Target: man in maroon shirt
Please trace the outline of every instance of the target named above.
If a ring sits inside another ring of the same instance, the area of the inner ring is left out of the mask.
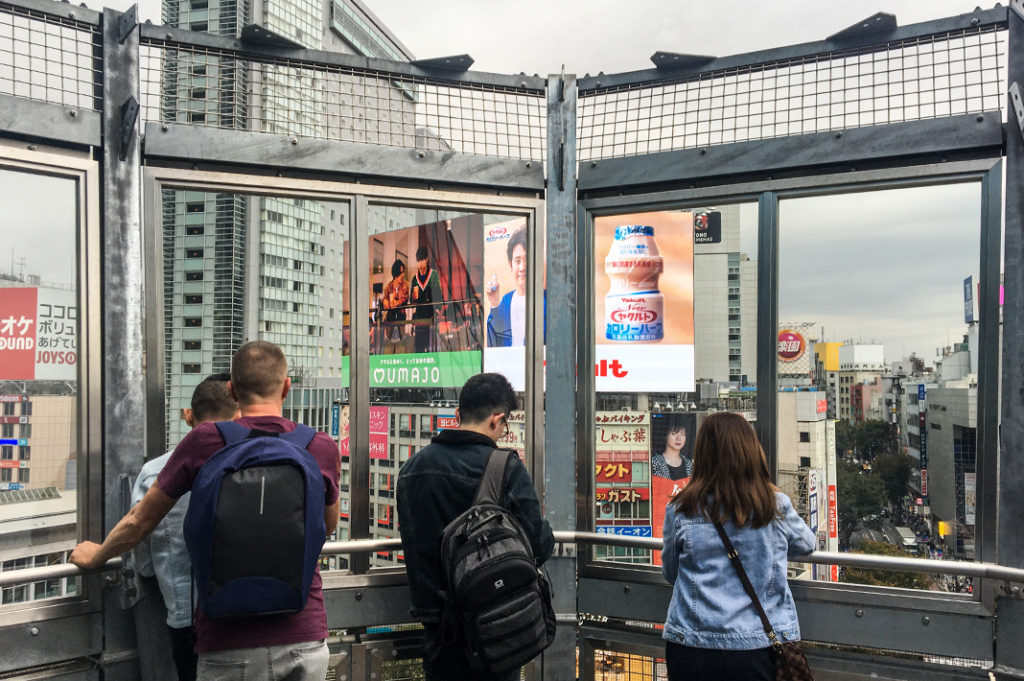
[[[298,613],[213,619],[196,610],[196,651],[199,655],[198,679],[236,679],[257,680],[285,678],[301,681],[322,681],[326,676],[328,661],[326,617],[320,575],[317,567],[305,608]],[[200,466],[226,444],[213,422],[195,428],[185,436],[146,495],[114,528],[102,544],[81,542],[68,560],[83,568],[97,568],[111,558],[129,551],[150,533],[183,493],[190,491]],[[283,402],[291,386],[284,355],[278,346],[264,341],[254,341],[241,346],[232,359],[230,389],[240,405],[241,415],[237,422],[246,427],[272,432],[292,432],[297,424],[282,417]],[[325,488],[325,522],[328,536],[336,527],[339,516],[339,488],[340,454],[337,446],[326,433],[318,432],[307,448],[319,464]]]

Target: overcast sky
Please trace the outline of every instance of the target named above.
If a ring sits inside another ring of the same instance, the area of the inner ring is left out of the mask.
[[[800,0],[601,0],[518,0],[514,2],[490,0],[361,0],[418,59],[467,53],[475,59],[474,70],[545,75],[559,72],[563,64],[569,74],[610,73],[651,68],[650,56],[657,51],[724,56],[786,45],[820,40],[880,11],[895,14],[900,26],[974,11],[977,3],[970,0],[880,0],[844,2]],[[141,0],[140,17],[159,24],[160,0]],[[127,9],[133,0],[89,0],[91,8]]]

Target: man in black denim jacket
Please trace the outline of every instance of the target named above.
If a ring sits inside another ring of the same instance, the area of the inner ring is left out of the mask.
[[[439,431],[428,446],[416,453],[402,466],[397,482],[397,505],[399,524],[412,601],[412,617],[424,625],[424,645],[423,666],[428,681],[455,680],[464,681],[476,678],[466,665],[460,641],[443,641],[440,629],[440,614],[444,584],[440,555],[441,536],[446,525],[470,507],[490,454],[507,428],[507,420],[516,403],[515,393],[505,377],[494,372],[472,376],[462,388],[457,411],[458,429]],[[550,557],[555,543],[551,529],[542,515],[535,489],[526,468],[517,457],[510,457],[501,501],[514,515],[527,535],[538,564]],[[506,675],[490,675],[487,681],[502,681]],[[518,670],[507,675],[509,679],[519,679]]]

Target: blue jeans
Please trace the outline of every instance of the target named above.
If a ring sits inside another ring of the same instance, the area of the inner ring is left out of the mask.
[[[273,646],[216,651],[200,653],[198,659],[198,681],[324,681],[328,668],[330,654],[325,640]]]

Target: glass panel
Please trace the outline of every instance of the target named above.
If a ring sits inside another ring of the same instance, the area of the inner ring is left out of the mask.
[[[694,439],[703,414],[722,409],[741,411],[752,422],[756,417],[757,203],[741,203],[595,218],[595,324],[596,338],[595,531],[607,534],[660,537],[667,500],[688,477]],[[659,552],[595,546],[595,559],[613,562],[660,564]]]
[[[457,427],[455,413],[460,388],[468,378],[484,369],[505,374],[521,396],[525,383],[526,221],[525,217],[373,205],[369,206],[371,311],[370,405],[370,533],[372,537],[398,537],[395,484],[399,468],[440,429]],[[520,409],[509,418],[509,433],[498,445],[523,450],[526,418]],[[371,566],[401,565],[401,555],[382,552],[372,557]]]
[[[819,548],[951,559],[974,559],[974,517],[968,507],[974,492],[978,343],[977,314],[965,315],[965,297],[978,297],[980,183],[968,183],[783,200],[780,205],[778,481],[819,536]],[[958,581],[921,574],[839,570],[833,566],[808,566],[799,577],[931,589],[959,589]]]
[[[182,408],[189,406],[193,390],[207,375],[229,371],[232,354],[247,340],[256,339],[277,343],[286,355],[292,387],[283,406],[283,417],[329,433],[339,441],[347,438],[348,360],[348,248],[351,220],[349,203],[274,196],[253,196],[193,190],[164,189],[162,195],[164,249],[165,337],[168,448],[172,448],[190,428],[182,419]],[[347,556],[324,558],[324,568],[347,567]],[[343,540],[349,536],[345,504],[336,537]]]
[[[65,562],[66,554],[77,542],[78,465],[78,358],[79,354],[77,241],[78,181],[0,168],[0,205],[5,206],[5,253],[0,268],[0,572]],[[61,579],[3,588],[4,605],[38,601],[77,592],[76,580]],[[47,201],[25,202],[25,196],[45,196]]]

